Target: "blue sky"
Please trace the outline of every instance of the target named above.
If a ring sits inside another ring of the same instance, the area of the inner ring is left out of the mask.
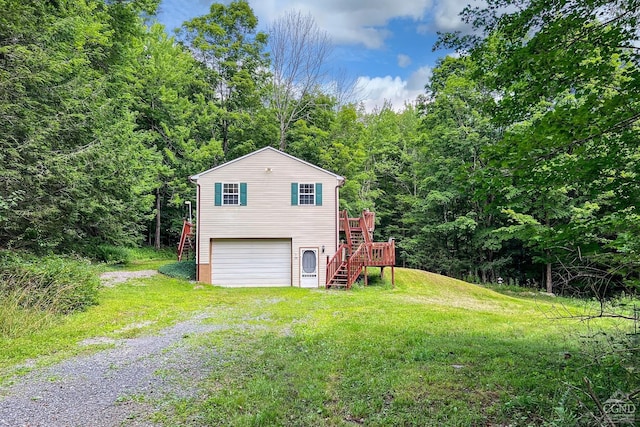
[[[359,98],[368,110],[378,107],[386,100],[398,109],[422,93],[438,57],[446,55],[445,51],[432,52],[432,47],[437,37],[436,31],[466,30],[457,15],[470,0],[248,0],[259,20],[259,30],[265,30],[270,23],[287,11],[296,10],[311,14],[319,27],[329,34],[334,45],[332,61],[336,67],[345,69],[350,76],[357,80]],[[170,30],[181,25],[183,21],[208,13],[212,0],[162,0],[157,18]],[[229,4],[228,0],[218,2]]]

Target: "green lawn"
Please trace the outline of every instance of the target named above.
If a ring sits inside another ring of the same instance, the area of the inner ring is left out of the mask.
[[[549,297],[523,298],[508,296],[471,284],[420,271],[396,269],[396,288],[374,276],[372,286],[340,291],[293,289],[223,289],[160,276],[134,280],[102,291],[100,305],[65,319],[57,326],[26,337],[0,340],[0,368],[5,380],[24,360],[39,356],[38,363],[48,363],[81,351],[78,341],[93,336],[119,337],[152,332],[196,313],[207,312],[207,322],[229,326],[219,331],[193,339],[192,344],[211,352],[210,374],[204,382],[192,385],[200,390],[196,397],[170,399],[154,419],[169,425],[487,425],[571,425],[573,417],[585,417],[586,409],[579,406],[579,400],[595,411],[595,405],[579,390],[584,376],[591,379],[595,393],[604,401],[618,389],[629,391],[640,386],[636,373],[613,358],[593,358],[592,353],[605,355],[605,347],[597,347],[595,339],[584,338],[602,330],[610,334],[630,326],[602,320],[588,324],[559,317],[580,312],[583,304]],[[137,330],[122,328],[133,323],[146,325]]]

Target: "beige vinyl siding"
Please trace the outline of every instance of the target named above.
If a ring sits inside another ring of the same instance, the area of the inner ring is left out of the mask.
[[[216,169],[200,175],[198,181],[200,193],[199,207],[199,242],[198,263],[205,264],[210,263],[210,239],[232,238],[265,239],[292,239],[292,277],[294,286],[299,286],[299,247],[325,247],[325,253],[319,253],[319,281],[322,286],[325,281],[326,256],[332,256],[336,250],[336,210],[335,189],[339,182],[336,176],[273,150],[265,150],[246,157],[236,162],[231,162]],[[247,206],[214,206],[214,187],[216,182],[245,182],[247,187]],[[291,186],[292,182],[303,183],[322,183],[323,193],[322,206],[291,206]]]

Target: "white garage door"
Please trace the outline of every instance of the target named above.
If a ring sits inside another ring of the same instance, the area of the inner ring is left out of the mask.
[[[291,239],[213,239],[212,244],[212,284],[226,286],[291,286]]]

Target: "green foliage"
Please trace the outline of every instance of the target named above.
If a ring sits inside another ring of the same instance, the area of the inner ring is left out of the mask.
[[[241,136],[245,128],[243,122],[249,122],[252,112],[261,109],[261,95],[266,77],[265,68],[267,64],[267,58],[264,52],[267,40],[266,33],[257,31],[258,21],[247,0],[235,0],[227,4],[213,3],[208,14],[185,22],[179,36],[183,43],[188,46],[202,65],[207,86],[206,99],[217,107],[219,113],[213,122],[216,127],[215,133],[219,134],[224,156],[230,161],[229,153],[239,144],[243,143],[242,139],[232,141],[231,136]]]
[[[181,261],[176,263],[164,264],[157,270],[161,273],[170,277],[178,278],[188,280],[196,280],[196,266],[195,261]]]
[[[535,0],[524,2],[500,0],[465,9],[462,18],[477,30],[474,36],[445,35],[440,43],[466,51],[477,66],[474,78],[483,84],[496,101],[483,108],[503,134],[482,151],[481,192],[488,197],[490,213],[504,222],[494,233],[504,241],[515,239],[523,244],[536,264],[547,264],[547,289],[552,290],[551,266],[571,264],[598,265],[599,269],[620,272],[635,256],[635,251],[626,244],[630,235],[640,235],[635,211],[640,200],[640,187],[636,178],[639,134],[637,93],[640,88],[640,56],[635,44],[640,14],[637,1],[600,0],[592,2]],[[619,273],[612,281],[619,287],[627,277]]]
[[[132,259],[130,251],[126,248],[112,245],[99,245],[91,250],[90,249],[90,254],[85,251],[85,255],[89,256],[94,260],[108,264],[125,264]]]
[[[144,145],[157,156],[157,160],[151,169],[154,193],[150,198],[155,199],[156,221],[149,225],[150,233],[154,235],[154,245],[159,249],[162,244],[172,244],[179,236],[183,211],[184,201],[193,199],[193,188],[188,180],[189,176],[208,168],[222,155],[220,144],[211,134],[211,122],[217,120],[219,108],[205,98],[209,92],[204,71],[190,52],[173,38],[168,36],[161,25],[155,23],[143,34],[131,42],[127,49],[127,61],[121,72],[122,102],[135,112],[137,132],[144,136]]]
[[[135,132],[134,116],[115,97],[115,77],[123,60],[121,42],[141,27],[135,2],[71,2],[62,7],[56,2],[23,2],[7,0],[0,5],[11,21],[0,33],[0,79],[2,86],[0,93],[0,139],[3,149],[0,159],[4,177],[0,186],[0,241],[7,246],[40,251],[73,249],[81,241],[92,241],[132,244],[138,241],[143,222],[151,207],[146,193],[156,157],[141,144],[142,136]],[[111,14],[118,14],[119,20],[113,20]],[[111,25],[120,25],[117,32]]]
[[[407,231],[407,238],[397,242],[403,257],[411,265],[461,278],[471,277],[475,281],[488,282],[507,272],[509,257],[500,241],[492,233],[497,226],[493,212],[488,208],[492,196],[484,191],[482,177],[485,166],[481,153],[498,138],[499,132],[491,123],[485,108],[495,103],[483,83],[474,77],[477,66],[469,57],[455,58],[448,57],[439,61],[425,95],[421,97],[418,108],[421,117],[420,140],[415,149],[419,163],[414,166],[415,188],[413,194],[405,197],[406,211],[402,218],[403,226]],[[519,273],[511,272],[510,277]]]
[[[36,258],[25,254],[2,251],[0,255],[0,297],[5,301],[12,301],[12,304],[26,310],[38,310],[51,312],[57,314],[66,314],[76,311],[84,310],[88,307],[97,303],[99,280],[86,261],[53,255],[49,256]]]
[[[132,248],[128,248],[131,263],[137,262],[142,263],[146,261],[168,260],[176,258],[176,252],[174,248],[163,248],[158,250],[153,247],[147,246],[142,246],[140,247]]]
[[[276,37],[304,44],[295,29],[316,27],[300,15],[290,14],[289,27],[273,28],[271,46],[247,0],[212,4],[207,15],[187,21],[175,40],[158,24],[147,26],[141,17],[157,8],[157,0],[53,2],[0,1],[0,170],[0,241],[3,248],[22,248],[39,253],[85,253],[109,263],[131,262],[132,251],[123,249],[146,242],[173,247],[178,238],[186,200],[192,200],[195,192],[188,176],[278,141],[289,153],[346,177],[339,206],[355,214],[366,208],[376,211],[376,239],[396,238],[399,263],[488,283],[500,276],[523,283],[545,283],[551,291],[591,290],[601,297],[623,290],[638,291],[640,236],[639,124],[640,56],[636,45],[640,9],[636,1],[490,0],[482,7],[466,9],[462,17],[479,30],[472,36],[443,35],[442,43],[465,50],[466,56],[441,58],[419,102],[397,113],[388,104],[371,112],[341,103],[316,82],[303,91],[293,79],[290,87],[269,84],[267,46],[275,58]],[[604,291],[583,273],[595,271],[606,284]],[[280,105],[278,90],[289,91],[290,99]],[[326,41],[321,31],[309,46]]]

